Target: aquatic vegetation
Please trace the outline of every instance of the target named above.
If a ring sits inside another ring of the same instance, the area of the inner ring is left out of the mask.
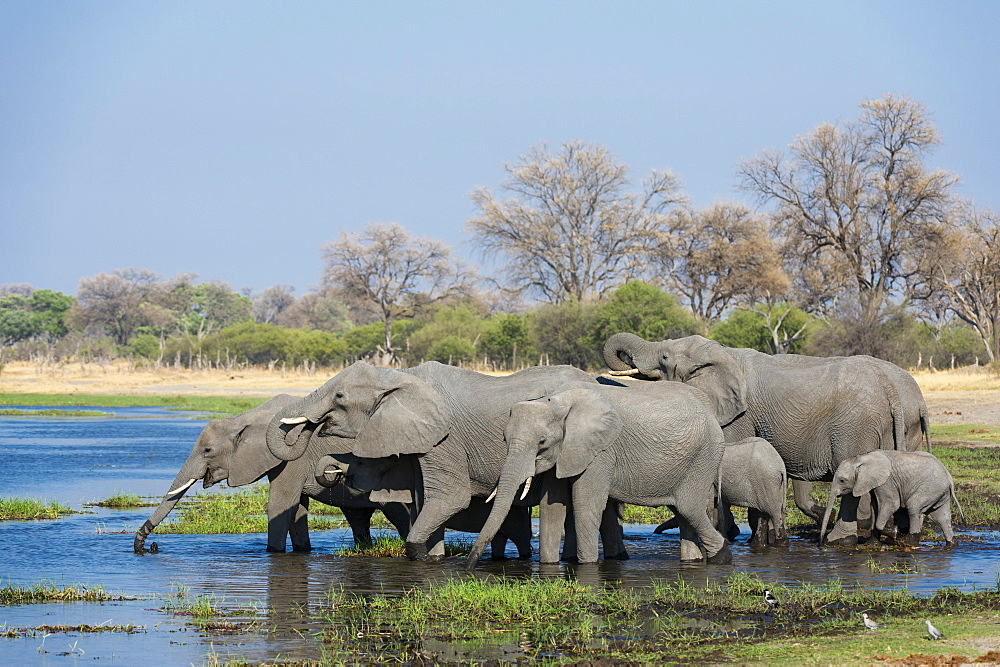
[[[338,556],[353,557],[375,557],[406,558],[405,540],[395,534],[374,536],[372,545],[368,547],[355,545],[350,547],[346,547],[336,552]],[[458,557],[467,555],[474,543],[474,538],[457,538],[449,536],[445,543],[445,557]]]
[[[219,396],[175,395],[145,395],[141,396],[123,395],[75,394],[34,394],[0,393],[0,406],[12,405],[35,406],[53,406],[134,407],[160,407],[184,410],[218,413],[225,415],[239,414],[262,404],[267,399],[261,398]]]
[[[117,600],[132,600],[137,598],[109,593],[101,586],[89,587],[83,584],[77,584],[60,588],[53,581],[43,580],[29,587],[7,585],[0,589],[0,605],[54,602],[71,602],[78,601],[99,602]]]
[[[56,519],[63,515],[75,513],[68,505],[54,501],[46,501],[38,499],[3,497],[0,500],[0,520],[27,520]]]
[[[177,616],[190,616],[194,624],[201,630],[211,632],[244,632],[255,626],[260,610],[257,604],[235,605],[228,603],[224,597],[213,594],[198,595],[192,598],[190,594],[190,588],[176,582],[171,592],[166,597],[161,611]],[[234,617],[251,618],[249,622],[244,622],[229,620]]]
[[[96,411],[74,410],[54,409],[30,410],[25,410],[13,408],[2,408],[0,411],[0,416],[37,417],[101,417],[110,416],[114,413]]]
[[[120,509],[128,509],[140,507],[149,504],[143,502],[141,498],[138,494],[121,491],[116,491],[113,495],[104,500],[94,503],[94,505],[107,508]]]

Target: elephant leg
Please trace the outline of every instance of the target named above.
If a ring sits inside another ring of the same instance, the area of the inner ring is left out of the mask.
[[[577,538],[577,529],[575,521],[575,514],[571,507],[567,507],[564,524],[562,548],[560,555],[560,560],[565,562],[578,563],[578,558],[579,545]]]
[[[505,553],[508,540],[507,535],[501,530],[494,537],[491,541],[490,545],[491,551],[491,559],[498,560],[506,559]]]
[[[309,496],[302,496],[298,507],[290,525],[289,532],[293,551],[300,552],[307,552],[311,551],[311,543],[308,525],[308,516]]]
[[[531,507],[513,506],[510,511],[502,527],[504,535],[504,543],[500,546],[498,551],[495,544],[491,544],[491,557],[496,558],[503,558],[506,546],[506,540],[510,539],[515,545],[518,551],[518,558],[524,559],[532,557]]]
[[[840,509],[837,520],[827,537],[826,542],[831,545],[850,546],[856,546],[858,541],[857,530],[857,511],[858,499],[849,493],[841,497]]]
[[[863,494],[858,500],[858,506],[856,512],[857,522],[859,535],[867,537],[872,529],[874,524],[871,498],[869,494]]]
[[[372,546],[372,538],[370,530],[371,522],[371,518],[375,510],[374,508],[354,508],[342,507],[341,509],[351,529],[355,547],[368,548]]]
[[[572,486],[572,502],[577,544],[577,557],[579,563],[595,563],[598,559],[598,535],[600,530],[601,520],[609,501],[610,476],[602,470],[588,469],[576,481]]]
[[[751,537],[748,542],[751,546],[758,547],[768,546],[769,537],[769,530],[768,521],[765,515],[755,508],[747,508],[748,516],[748,522],[751,528]]]
[[[792,480],[795,505],[807,516],[820,523],[825,512],[825,508],[817,504],[811,495],[812,487],[812,482],[801,480]]]
[[[393,502],[383,504],[380,509],[383,514],[387,519],[396,529],[400,537],[406,540],[409,534],[412,525],[416,517],[416,505],[411,503],[406,504]]]
[[[945,541],[948,546],[955,546],[956,544],[952,523],[952,517],[950,500],[946,500],[945,504],[931,511],[928,516],[936,522],[941,528]]]
[[[293,534],[293,549],[297,551],[309,551],[311,547],[308,532],[308,497],[301,494],[302,485],[295,480],[290,482],[290,476],[286,475],[284,479],[274,480],[269,485],[267,507],[268,525],[267,552],[285,553],[289,534]]]
[[[674,518],[679,528],[680,536],[680,558],[681,562],[705,562],[705,555],[699,546],[696,533],[687,521],[677,513]]]
[[[605,560],[627,560],[629,556],[624,542],[623,525],[623,504],[612,499],[608,501],[602,516],[600,527],[601,540],[603,547],[603,556]]]
[[[444,557],[444,524],[453,516],[468,506],[470,499],[466,497],[463,505],[460,499],[454,497],[447,500],[441,498],[427,499],[419,513],[407,537],[406,547],[407,557],[413,560],[439,560]]]
[[[686,499],[679,500],[674,509],[682,521],[682,560],[684,560],[685,552],[683,541],[685,537],[684,528],[685,523],[693,530],[705,551],[705,556],[710,563],[727,564],[732,563],[732,555],[726,540],[714,526],[708,515],[708,508],[694,499]]]
[[[666,530],[671,529],[678,528],[680,524],[678,517],[675,515],[670,519],[660,524],[652,531],[656,534],[661,534]]]
[[[541,563],[558,563],[560,559],[560,547],[567,524],[571,519],[567,514],[567,508],[570,502],[568,481],[557,479],[552,471],[547,471],[543,479],[545,484],[539,511],[539,558]],[[572,556],[576,555],[575,533],[574,532]],[[571,539],[567,534],[567,542]]]
[[[724,503],[723,508],[722,519],[719,526],[719,530],[726,538],[731,543],[736,541],[740,534],[740,529],[736,522],[730,505]],[[753,524],[751,520],[751,528],[753,528]]]

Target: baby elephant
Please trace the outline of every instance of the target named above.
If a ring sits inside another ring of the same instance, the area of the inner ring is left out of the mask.
[[[908,519],[906,543],[914,545],[919,543],[924,514],[934,519],[940,526],[947,544],[952,547],[955,543],[951,519],[951,500],[954,499],[963,522],[964,516],[955,495],[952,477],[943,464],[934,455],[924,452],[911,452],[891,450],[878,450],[844,460],[838,467],[831,483],[828,506],[821,526],[821,544],[835,499],[851,491],[856,498],[871,492],[873,499],[873,508],[877,507],[874,528],[883,533],[900,508],[905,508],[907,512],[899,514],[899,519]]]
[[[722,532],[732,542],[740,534],[729,507],[735,506],[748,508],[748,518],[752,533],[748,543],[754,546],[788,545],[788,538],[785,521],[787,500],[787,478],[785,466],[779,454],[770,443],[760,437],[750,437],[731,444],[726,444],[720,470],[724,513]],[[677,526],[676,517],[657,527],[654,532],[658,533]]]

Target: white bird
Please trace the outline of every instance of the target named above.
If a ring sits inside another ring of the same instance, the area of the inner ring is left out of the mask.
[[[865,627],[870,630],[877,630],[880,625],[871,619],[870,619],[867,613],[863,613],[862,616]]]
[[[775,608],[779,606],[779,601],[769,590],[765,590],[763,597],[764,601],[768,604],[771,609]]]
[[[943,639],[944,637],[943,633],[936,628],[929,620],[925,620],[927,627],[928,634],[931,640],[936,640]]]

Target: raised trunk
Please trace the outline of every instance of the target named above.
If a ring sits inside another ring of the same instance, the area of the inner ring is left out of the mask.
[[[201,460],[188,460],[178,474],[161,503],[136,533],[133,546],[135,554],[142,554],[147,552],[144,546],[147,537],[162,521],[170,512],[192,484],[206,475],[205,465]],[[150,552],[158,551],[157,545],[154,541]]]
[[[315,424],[321,419],[323,414],[317,406],[309,404],[306,408],[294,406],[277,412],[268,425],[265,437],[269,451],[280,460],[287,461],[295,460],[301,457],[304,453],[313,429],[305,427],[309,424]]]
[[[831,485],[829,497],[827,506],[821,523],[819,543],[821,545],[823,544],[826,534],[826,530],[832,511],[835,502],[838,496],[835,487]]]
[[[512,446],[501,472],[496,493],[490,513],[467,559],[466,568],[473,568],[484,551],[487,544],[491,543],[507,517],[519,488],[534,472],[533,467],[534,457],[527,458],[527,464],[519,462],[526,457],[518,453],[524,448]]]
[[[628,333],[618,333],[611,336],[607,341],[603,350],[604,361],[612,371],[627,371],[637,367],[632,361],[634,353],[643,345],[648,345],[647,341],[634,334]]]

